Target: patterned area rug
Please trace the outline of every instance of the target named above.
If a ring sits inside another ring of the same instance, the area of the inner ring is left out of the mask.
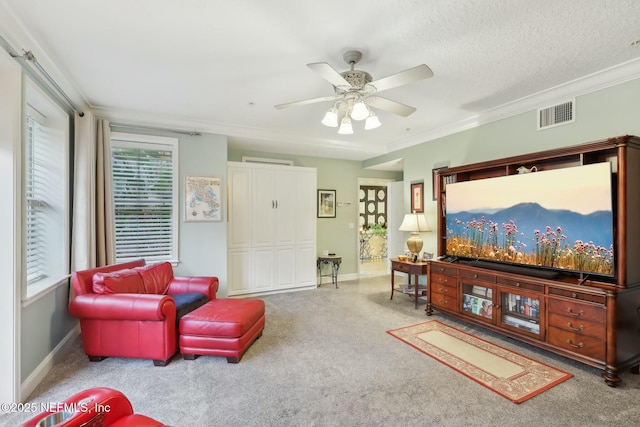
[[[574,376],[501,347],[434,320],[388,331],[390,334],[508,399],[516,403],[520,403]]]

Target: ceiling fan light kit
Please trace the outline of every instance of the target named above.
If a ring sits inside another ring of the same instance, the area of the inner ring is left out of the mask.
[[[321,122],[324,126],[333,127],[338,127],[338,134],[353,134],[352,120],[359,121],[365,120],[364,130],[371,130],[381,126],[381,122],[372,107],[398,115],[406,117],[414,112],[415,108],[375,95],[376,93],[432,77],[433,73],[429,67],[423,64],[387,77],[374,81],[369,73],[354,69],[355,64],[359,62],[362,57],[361,51],[348,51],[342,56],[346,63],[350,65],[350,70],[339,73],[327,63],[312,63],[306,65],[334,86],[335,97],[323,97],[276,105],[275,108],[279,109],[326,101],[333,101],[334,103],[325,114]]]
[[[337,108],[333,107],[331,107],[325,114],[324,119],[320,122],[324,125],[328,127],[338,127],[338,112]]]
[[[350,116],[346,116],[342,118],[340,126],[337,133],[345,135],[348,134],[354,134],[352,125],[351,120],[349,117]]]
[[[374,111],[371,111],[365,122],[364,130],[371,130],[377,128],[381,126],[381,123],[376,114]]]

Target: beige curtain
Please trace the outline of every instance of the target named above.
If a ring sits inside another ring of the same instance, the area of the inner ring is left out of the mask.
[[[109,265],[115,263],[115,228],[112,181],[110,133],[109,121],[100,118],[97,122],[96,155],[97,158],[96,165],[96,262],[97,266]]]
[[[71,271],[81,270],[115,263],[114,224],[114,217],[111,172],[110,135],[109,121],[101,119],[96,120],[92,113],[87,112],[83,117],[76,115],[75,124],[74,181],[72,234]]]

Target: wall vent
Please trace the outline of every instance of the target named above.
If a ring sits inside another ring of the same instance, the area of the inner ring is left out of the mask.
[[[537,120],[537,130],[540,130],[565,124],[575,122],[575,99],[549,107],[538,109]]]
[[[264,158],[253,157],[243,156],[242,158],[242,162],[251,163],[270,164],[274,165],[278,165],[293,166],[294,162],[291,160],[278,159]]]

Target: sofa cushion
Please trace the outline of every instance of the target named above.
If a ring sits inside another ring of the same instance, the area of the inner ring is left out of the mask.
[[[134,268],[141,276],[144,286],[144,288],[147,294],[158,294],[162,295],[166,294],[169,287],[170,282],[173,278],[173,272],[171,262],[161,262],[159,263],[151,264]]]
[[[197,308],[205,304],[209,301],[207,295],[200,293],[184,293],[180,294],[169,295],[173,298],[176,304],[176,326],[178,326],[181,318],[185,315],[191,312]]]
[[[124,269],[113,272],[105,273],[99,272],[94,274],[93,279],[93,292],[99,294],[135,293],[145,293],[143,282],[139,273],[134,269]]]

